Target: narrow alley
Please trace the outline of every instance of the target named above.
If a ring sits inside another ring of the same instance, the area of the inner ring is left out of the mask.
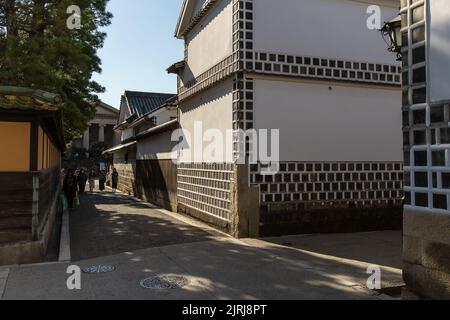
[[[70,243],[72,262],[10,267],[1,269],[3,280],[0,295],[4,299],[285,299],[393,299],[398,298],[367,290],[366,283],[368,278],[367,269],[374,264],[381,267],[383,288],[399,287],[403,285],[401,273],[401,233],[396,231],[327,235],[304,235],[262,239],[234,239],[195,220],[162,210],[120,194],[102,193],[83,196],[81,206],[70,214]],[[67,286],[67,268],[74,265],[83,269],[97,267],[109,268],[106,273],[82,273],[81,290],[69,290]],[[171,277],[182,280],[179,286],[164,289],[158,288],[148,289],[145,284],[155,278],[160,279]]]

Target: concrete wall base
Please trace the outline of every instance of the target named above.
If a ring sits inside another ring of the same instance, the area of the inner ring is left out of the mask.
[[[425,299],[450,299],[450,215],[444,214],[431,213],[424,210],[418,209],[412,210],[406,209],[404,213],[404,247],[403,251],[404,271],[404,279],[409,291]]]
[[[182,204],[178,203],[178,213],[187,215],[197,219],[205,223],[210,226],[219,230],[226,233],[230,234],[230,222],[217,218],[212,215],[208,214]]]
[[[234,180],[232,186],[232,196],[231,235],[236,238],[258,238],[260,234],[259,226],[260,228],[259,189],[257,186],[251,186],[249,179],[249,166],[245,165],[234,165]]]
[[[420,297],[425,299],[450,300],[450,274],[433,269],[427,268],[421,265],[410,264],[404,261],[403,275],[406,285],[407,283],[408,290]]]

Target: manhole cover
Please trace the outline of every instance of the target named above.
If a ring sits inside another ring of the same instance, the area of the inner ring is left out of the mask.
[[[114,266],[108,265],[99,265],[95,266],[91,266],[83,269],[83,272],[89,274],[107,273],[115,271],[116,268]]]
[[[142,280],[140,284],[143,288],[148,289],[158,289],[156,290],[165,289],[179,289],[187,285],[189,281],[188,280],[187,278],[180,276],[155,276],[157,277],[153,277]]]

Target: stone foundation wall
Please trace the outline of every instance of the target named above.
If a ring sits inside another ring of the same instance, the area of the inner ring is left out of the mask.
[[[450,214],[445,214],[429,213],[419,209],[416,210],[406,209],[404,215],[404,248],[403,252],[404,270],[403,275],[409,290],[423,298],[438,299],[450,299]]]
[[[116,168],[119,175],[118,188],[121,191],[129,195],[136,196],[135,179],[136,181],[136,152],[135,147],[127,150],[119,152],[114,154],[114,168]]]

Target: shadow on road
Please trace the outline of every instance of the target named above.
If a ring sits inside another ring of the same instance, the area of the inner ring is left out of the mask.
[[[150,208],[146,205],[135,201],[123,195],[110,193],[96,193],[92,194],[84,194],[81,198],[81,206],[74,211],[70,213],[70,228],[72,260],[76,261],[154,247],[177,244],[211,240],[214,236],[198,228],[191,226]]]

